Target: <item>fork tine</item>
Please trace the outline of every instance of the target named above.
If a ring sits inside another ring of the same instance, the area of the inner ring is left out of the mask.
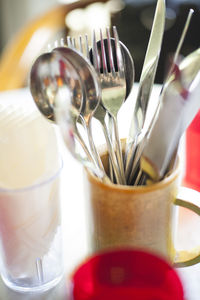
[[[70,36],[67,36],[67,46],[70,47],[72,46],[72,40]]]
[[[60,43],[61,46],[65,46],[66,44],[66,42],[64,38],[61,38]]]
[[[101,50],[102,58],[101,56],[102,60],[102,64],[103,72],[105,75],[108,71],[107,66],[106,54],[105,51],[105,47],[103,37],[102,31],[100,28],[100,38]]]
[[[72,46],[76,49],[77,48],[76,45],[76,40],[73,36],[72,41]]]
[[[88,61],[90,59],[89,50],[89,45],[88,38],[87,34],[85,34],[85,38],[84,41],[82,36],[79,36],[79,45],[80,51],[83,55],[87,57]]]
[[[51,52],[52,50],[52,46],[49,42],[47,46],[47,52]]]
[[[93,59],[93,63],[94,67],[98,74],[100,73],[100,69],[99,60],[97,47],[96,36],[95,31],[93,31],[93,42],[92,49]]]
[[[89,51],[89,47],[88,36],[89,35],[85,34],[85,42],[86,52],[86,56],[89,60],[90,58]]]
[[[113,73],[114,75],[115,71],[114,65],[113,54],[111,40],[109,27],[106,28],[107,36],[107,44],[108,48],[109,60],[110,69],[111,73]]]
[[[78,42],[75,37],[72,38],[68,36],[67,38],[68,42],[68,47],[73,48],[74,48],[80,52],[80,53],[84,55],[83,39],[81,35],[78,38]]]
[[[121,50],[121,48],[118,35],[117,31],[116,26],[113,26],[113,31],[115,42],[115,46],[116,54],[117,62],[118,72],[124,72],[124,67],[123,58]]]
[[[79,48],[81,53],[83,54],[83,46],[82,37],[80,34],[79,39]]]
[[[58,40],[55,40],[54,43],[54,48],[57,48],[59,45]]]

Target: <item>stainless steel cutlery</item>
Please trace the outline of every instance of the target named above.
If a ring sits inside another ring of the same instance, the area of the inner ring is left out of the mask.
[[[184,30],[175,53],[174,59],[160,95],[159,104],[152,113],[148,129],[144,130],[144,126],[149,100],[153,86],[162,43],[165,21],[165,0],[158,0],[151,32],[140,80],[132,119],[125,149],[121,145],[118,126],[118,113],[125,101],[131,93],[134,81],[134,65],[133,60],[127,48],[119,39],[116,27],[113,27],[113,37],[108,27],[104,32],[100,30],[97,39],[97,34],[94,30],[90,40],[87,35],[76,38],[69,36],[61,40],[47,53],[42,54],[33,65],[30,78],[30,89],[36,104],[45,117],[59,125],[66,145],[73,155],[105,183],[111,184],[134,185],[146,184],[146,179],[149,178],[153,181],[158,181],[166,175],[171,161],[177,150],[180,138],[194,117],[200,107],[199,95],[200,91],[200,50],[198,49],[183,59],[179,59],[179,53],[188,27],[192,12],[190,10]],[[109,158],[109,170],[105,170],[93,138],[92,123],[93,119],[99,120],[102,128],[107,146]],[[87,141],[82,137],[78,127],[81,123],[87,134]]]

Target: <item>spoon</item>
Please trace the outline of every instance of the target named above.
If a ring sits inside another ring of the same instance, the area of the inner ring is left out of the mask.
[[[85,59],[83,55],[78,52],[77,50],[65,47],[58,47],[53,49],[53,52],[59,53],[69,61],[73,66],[78,73],[80,77],[82,83],[83,93],[83,104],[82,108],[80,112],[80,116],[84,126],[86,129],[90,146],[97,166],[105,173],[103,165],[99,155],[96,149],[92,136],[91,120],[94,114],[94,113],[98,106],[100,101],[100,87],[98,78],[92,65]]]
[[[76,109],[79,113],[81,109],[82,105],[81,92],[81,84],[77,74],[74,71],[71,65],[58,54],[56,53],[44,53],[37,58],[32,66],[30,74],[30,90],[34,100],[40,112],[49,120],[55,122],[55,112],[54,112],[56,105],[55,96],[57,95],[60,85],[62,89],[68,89],[69,82],[69,78],[73,75],[73,83],[75,86],[74,94],[71,99],[71,103]]]
[[[56,118],[55,112],[58,99],[64,99],[70,112],[70,124],[71,132],[75,137],[82,147],[87,157],[89,162],[94,165],[95,163],[86,145],[78,131],[76,124],[76,122],[82,108],[82,86],[78,74],[69,62],[58,54],[60,53],[52,52],[50,53],[45,53],[38,57],[34,63],[31,70],[30,77],[30,87],[31,93],[36,104],[41,113],[50,121],[55,122]],[[67,119],[66,121],[68,124],[69,122]]]

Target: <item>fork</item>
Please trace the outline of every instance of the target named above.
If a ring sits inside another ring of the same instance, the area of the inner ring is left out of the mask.
[[[102,91],[102,95],[101,104],[97,108],[93,116],[94,117],[99,120],[102,126],[106,141],[115,177],[118,184],[126,184],[123,162],[121,146],[119,136],[117,121],[117,115],[119,110],[125,99],[126,91],[126,84],[124,70],[124,65],[117,31],[115,25],[113,29],[115,45],[113,52],[112,48],[109,28],[106,29],[107,37],[108,57],[106,57],[105,49],[102,31],[100,29],[100,41],[96,41],[95,30],[93,33],[92,60],[91,58],[88,43],[87,35],[85,35],[85,49],[84,49],[81,35],[79,38],[79,43],[77,43],[76,38],[67,37],[66,42],[63,38],[60,42],[62,46],[68,46],[77,50],[88,59],[90,59],[100,79]],[[115,152],[112,147],[111,138],[108,134],[108,132],[105,121],[105,117],[107,113],[112,120],[113,121],[115,138],[115,146],[117,158],[116,160]],[[114,53],[116,57],[116,66],[114,63]],[[97,49],[97,44],[100,42],[100,49]],[[98,50],[100,50],[100,55],[98,54]]]
[[[107,148],[108,146],[109,157],[111,161],[111,165],[113,169],[115,177],[117,184],[123,184],[123,181],[120,174],[117,161],[114,150],[113,149],[111,141],[106,124],[105,119],[107,112],[106,110],[101,103],[100,103],[94,113],[93,117],[97,119],[100,123],[102,126],[103,132],[106,140]],[[67,46],[70,47],[74,48],[77,50],[89,60],[90,60],[90,53],[88,40],[88,36],[86,34],[85,37],[84,42],[85,48],[83,45],[83,40],[82,36],[79,36],[79,41],[77,42],[76,38],[73,38],[69,36],[67,36]],[[64,44],[64,40],[62,40],[61,43]]]
[[[122,180],[122,184],[126,184],[122,153],[120,141],[117,120],[117,115],[119,110],[124,102],[126,93],[126,85],[124,69],[124,64],[120,46],[119,39],[116,27],[113,25],[113,31],[115,43],[116,66],[114,63],[114,55],[111,44],[111,39],[110,35],[109,28],[106,29],[107,41],[108,53],[108,57],[106,54],[102,31],[100,29],[100,57],[98,54],[97,43],[96,38],[95,31],[93,31],[93,63],[96,70],[99,76],[101,84],[102,92],[102,103],[104,107],[107,111],[110,117],[113,121],[115,140],[115,149],[119,166],[120,174]]]

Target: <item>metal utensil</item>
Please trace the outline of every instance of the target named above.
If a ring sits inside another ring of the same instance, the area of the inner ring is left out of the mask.
[[[143,131],[143,135],[140,135],[141,139],[138,144],[135,151],[134,160],[132,166],[131,172],[128,179],[128,184],[132,183],[134,177],[136,177],[134,184],[137,185],[137,184],[140,180],[141,172],[137,176],[137,172],[139,168],[139,161],[145,145],[146,141],[151,130],[160,107],[161,101],[158,101],[157,105],[153,114],[152,113],[151,121],[145,133]],[[175,67],[178,62],[179,54],[183,43],[190,24],[191,18],[195,10],[191,9],[190,8],[187,18],[180,38],[171,64],[161,91],[160,98],[161,100],[163,94],[168,86],[171,79],[171,75],[174,70]],[[190,57],[189,59],[190,55],[186,59],[186,63],[183,64],[186,66],[187,63],[188,67],[189,68],[184,68],[183,72],[185,73],[192,72],[192,74],[191,75],[196,76],[197,73],[195,71],[197,67],[198,69],[199,63],[198,65],[198,53],[197,55],[195,54],[196,50],[195,53],[191,55],[191,60]],[[185,74],[184,78],[190,82],[194,79],[189,76],[191,74]],[[192,60],[193,55],[195,55],[196,55],[197,61],[194,59]],[[190,62],[192,66],[189,66]]]
[[[100,158],[93,140],[93,137],[91,125],[91,120],[96,109],[99,104],[100,100],[100,90],[99,81],[97,76],[94,70],[92,65],[86,60],[84,56],[74,49],[65,47],[53,48],[53,52],[59,53],[69,61],[73,66],[78,73],[80,77],[82,83],[83,95],[83,105],[80,113],[81,119],[86,129],[90,146],[96,163],[102,170],[105,173],[103,165]]]
[[[189,88],[189,86],[196,76],[196,75],[200,69],[200,48],[198,48],[198,49],[190,54],[185,58],[183,60],[180,65],[180,70],[184,75],[182,80],[184,80],[183,84],[188,88]]]
[[[196,70],[196,74],[193,73],[193,76],[189,79],[185,77],[191,67],[190,63],[184,67],[184,60],[177,68],[172,74],[170,82],[163,95],[162,103],[158,117],[155,123],[141,157],[141,169],[151,177],[155,181],[159,180],[164,176],[166,172],[172,157],[178,145],[181,136],[191,122],[200,107],[199,97],[200,89],[200,70]],[[195,61],[196,59],[196,55],[194,55]],[[198,62],[200,64],[200,56]]]
[[[56,110],[60,120],[61,114],[58,114],[60,110],[59,106],[63,108],[65,106],[65,113],[62,109],[62,128],[66,128],[65,137],[66,145],[75,158],[79,160],[83,165],[88,167],[92,172],[100,177],[103,181],[107,182],[109,181],[102,171],[97,168],[93,159],[86,145],[78,131],[76,124],[77,118],[79,117],[82,106],[82,85],[78,74],[70,63],[62,57],[59,53],[52,52],[50,53],[45,53],[37,58],[32,67],[30,75],[30,87],[31,93],[36,104],[41,113],[48,119],[54,122],[56,121]],[[81,157],[74,141],[74,137],[80,144],[86,155],[86,158]]]
[[[118,165],[114,150],[112,146],[112,145],[106,124],[105,119],[107,112],[105,108],[103,106],[101,100],[97,108],[94,113],[93,117],[99,121],[102,126],[104,135],[106,140],[107,145],[109,154],[109,162],[110,174],[112,174],[111,170],[113,170],[115,175],[115,177],[117,184],[122,184],[122,180],[119,172]],[[91,54],[92,48],[89,52],[89,47],[87,35],[85,37],[85,46],[86,50],[85,52],[88,59],[89,59],[93,57],[92,52]],[[79,48],[82,54],[83,54],[84,47],[83,44],[82,38],[80,35],[79,40]],[[71,46],[76,47],[75,39],[73,39],[72,42]],[[113,178],[110,179],[114,182]]]
[[[112,146],[106,125],[105,120],[106,112],[107,114],[106,109],[105,109],[100,100],[100,102],[95,111],[93,115],[94,119],[95,118],[101,123],[106,141],[110,158],[112,162],[112,166],[114,170],[117,184],[121,184],[121,178],[118,170],[118,166],[114,151],[112,147]],[[88,37],[85,34],[85,42],[83,45],[83,40],[82,36],[79,36],[79,42],[77,43],[76,39],[69,36],[67,38],[67,46],[73,48],[77,49],[80,53],[84,55],[89,59],[90,59],[91,55],[91,50],[89,51]]]
[[[112,162],[112,166],[114,170],[116,180],[118,184],[122,183],[121,177],[118,170],[118,164],[116,159],[114,150],[112,146],[110,137],[108,133],[107,124],[106,126],[105,118],[107,114],[106,110],[100,102],[95,111],[93,117],[97,119],[101,123],[108,148],[109,155]],[[55,46],[61,45],[62,46],[67,46],[78,51],[82,54],[93,63],[93,52],[94,48],[89,50],[88,36],[85,34],[84,39],[80,35],[78,40],[75,38],[68,36],[67,35],[67,39],[62,38],[59,42],[57,40]],[[126,95],[125,100],[129,95],[133,87],[134,78],[135,74],[133,61],[129,51],[124,44],[120,42],[121,49],[123,57],[125,62],[124,69],[125,67],[126,91]],[[107,57],[109,56],[109,53],[115,52],[115,40],[111,37],[108,46],[108,40],[104,38],[105,49]],[[101,49],[101,41],[95,42],[96,50],[95,55],[97,55],[97,51]],[[115,65],[117,69],[116,62],[116,54],[115,56]]]
[[[110,160],[111,158],[112,166],[114,171],[117,184],[121,184],[121,178],[118,170],[118,166],[114,150],[113,150],[109,135],[108,136],[108,131],[106,126],[105,119],[107,113],[105,109],[100,100],[100,102],[95,111],[93,115],[93,117],[99,121],[101,123],[106,141],[108,149]],[[89,59],[90,59],[91,55],[91,50],[89,51],[88,37],[85,34],[85,42],[83,45],[83,40],[82,36],[79,36],[79,42],[77,43],[76,39],[69,36],[67,36],[67,46],[73,48],[77,49],[79,51]],[[113,182],[113,177],[112,180]]]
[[[126,85],[126,93],[124,101],[125,100],[126,100],[130,94],[133,88],[134,81],[135,77],[135,71],[134,62],[132,57],[127,47],[120,40],[119,42],[124,63],[124,70]],[[111,55],[111,61],[112,59],[116,70],[117,70],[117,61],[115,45],[115,39],[109,36],[111,35],[107,34],[107,38],[103,38],[105,49],[105,54],[107,58],[108,65],[108,67],[110,63],[109,59],[109,55]],[[97,54],[96,52],[96,57],[99,57],[101,54],[101,40],[99,40],[95,42],[97,46],[96,48]],[[93,62],[93,53],[95,50],[94,44],[96,39],[94,34],[93,39],[93,49],[90,49],[90,57],[92,64]],[[109,41],[108,37],[109,38],[111,39]],[[109,30],[107,27],[107,31]]]
[[[82,105],[82,101],[81,84],[78,75],[70,64],[57,53],[44,53],[37,58],[33,64],[31,69],[30,76],[30,90],[34,100],[40,112],[49,120],[55,122],[55,118],[56,96],[59,90],[60,85],[62,90],[68,88],[69,84],[69,80],[72,74],[73,79],[73,83],[75,87],[73,92],[73,96],[71,99],[71,103],[79,113],[81,110]]]
[[[118,128],[117,121],[117,116],[118,112],[122,105],[125,99],[126,95],[126,85],[124,69],[124,63],[122,55],[121,47],[119,41],[118,35],[115,27],[113,27],[114,37],[115,43],[116,65],[114,63],[113,58],[113,54],[109,29],[106,30],[107,36],[108,50],[108,57],[106,56],[104,40],[102,35],[102,31],[100,29],[100,49],[97,48],[97,43],[96,39],[95,32],[93,32],[93,51],[92,49],[93,57],[93,64],[101,82],[102,96],[101,102],[104,107],[108,113],[112,118],[114,126],[115,140],[115,147],[119,168],[120,174],[121,184],[126,184],[122,155],[121,146],[119,138]],[[100,51],[100,55],[98,55],[98,50]]]
[[[117,184],[122,184],[122,180],[119,172],[117,160],[115,156],[115,153],[111,143],[110,137],[108,133],[108,131],[105,120],[107,113],[106,109],[105,109],[100,100],[100,102],[97,108],[94,113],[93,117],[99,121],[102,126],[108,149],[110,159],[109,162],[111,161],[112,165],[112,168],[115,174],[115,177]],[[79,37],[79,41],[78,43],[76,39],[69,36],[67,38],[67,46],[73,48],[77,49],[79,51],[89,59],[93,62],[93,57],[92,48],[89,52],[89,47],[87,35],[85,35],[85,45],[83,45],[83,40],[82,36]],[[97,55],[96,51],[94,55]],[[96,47],[96,42],[95,45]]]
[[[157,4],[153,23],[150,37],[145,58],[139,85],[137,97],[130,128],[128,139],[127,137],[126,153],[125,157],[126,161],[126,168],[125,166],[126,173],[126,177],[128,177],[130,173],[133,159],[136,147],[138,137],[143,127],[145,120],[148,103],[150,96],[156,72],[160,53],[163,36],[164,31],[165,17],[165,0],[158,0]]]
[[[73,125],[73,130],[74,134],[81,145],[90,161],[94,162],[93,158],[90,153],[86,145],[78,131],[76,124],[76,121],[80,113],[82,106],[82,88],[80,80],[77,74],[72,66],[57,53],[50,52],[52,53],[45,53],[38,57],[34,63],[31,69],[30,76],[30,90],[34,100],[40,112],[49,120],[55,122],[56,98],[66,95],[66,99],[69,92],[69,86],[72,94],[70,98],[73,113],[71,117]]]
[[[95,112],[94,117],[101,123],[107,143],[109,155],[111,160],[111,169],[113,168],[114,173],[117,183],[122,184],[121,174],[119,174],[118,165],[116,161],[114,149],[113,150],[111,139],[111,134],[108,134],[109,131],[112,132],[112,130],[108,130],[105,119],[107,112],[105,108],[100,104]],[[133,87],[135,73],[134,70],[134,65],[133,60],[129,51],[124,44],[120,41],[120,45],[122,54],[124,61],[124,68],[126,84],[126,95],[124,100],[127,99]],[[109,62],[109,52],[111,56],[113,54],[115,55],[112,59],[116,69],[117,69],[116,61],[115,44],[115,40],[108,35],[107,34],[107,38],[104,38],[105,54]],[[93,65],[94,63],[97,69],[97,64],[94,62],[98,60],[99,55],[101,55],[101,40],[96,41],[95,33],[93,39],[93,46],[90,50],[90,59]]]
[[[74,158],[79,161],[82,165],[88,169],[105,183],[109,184],[111,183],[109,179],[101,169],[95,165],[95,163],[91,161],[88,156],[83,156],[76,143],[76,137],[74,133],[74,120],[73,116],[74,112],[71,105],[70,104],[66,102],[66,94],[65,97],[58,97],[57,101],[57,105],[55,110],[56,118],[58,124],[64,141],[66,146]]]
[[[34,100],[40,112],[49,120],[55,122],[56,98],[65,96],[66,100],[69,93],[69,87],[71,86],[70,104],[72,107],[71,123],[73,124],[73,130],[74,134],[81,145],[90,161],[94,162],[92,157],[85,143],[80,135],[76,126],[76,121],[80,113],[82,105],[82,89],[80,80],[77,74],[71,65],[58,54],[56,53],[44,53],[36,59],[31,69],[30,76],[30,90]]]

